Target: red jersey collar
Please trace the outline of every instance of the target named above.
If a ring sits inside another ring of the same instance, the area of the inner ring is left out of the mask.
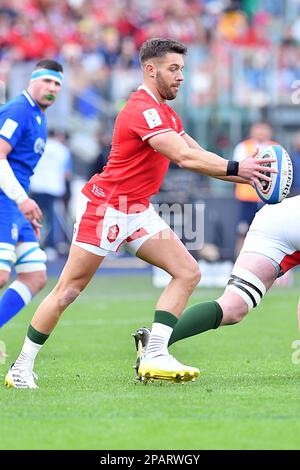
[[[147,93],[159,104],[160,104],[159,102],[153,93],[147,86],[143,85],[142,85],[138,87],[138,92],[139,90],[143,90]]]

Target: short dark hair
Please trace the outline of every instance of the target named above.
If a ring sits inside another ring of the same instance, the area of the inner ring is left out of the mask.
[[[54,60],[48,59],[43,59],[37,63],[35,68],[38,69],[43,68],[56,71],[59,72],[63,72],[63,68],[61,64],[58,62]]]
[[[143,64],[150,59],[154,58],[158,58],[162,57],[168,53],[175,53],[183,55],[186,55],[187,51],[187,47],[183,44],[176,40],[170,39],[154,38],[148,40],[142,44],[140,51],[140,58],[141,64]]]
[[[251,124],[251,128],[255,127],[256,126],[267,126],[271,128],[272,128],[272,126],[269,121],[263,120],[257,120],[259,121],[255,121]]]

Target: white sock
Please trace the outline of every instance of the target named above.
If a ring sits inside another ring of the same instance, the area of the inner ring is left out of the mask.
[[[147,359],[153,358],[160,355],[165,355],[169,354],[167,349],[169,340],[171,335],[173,331],[172,327],[159,323],[153,323],[150,336],[145,355]]]
[[[38,353],[42,346],[41,344],[37,344],[32,341],[26,336],[23,347],[13,367],[16,368],[23,368],[33,370],[34,364],[35,359]]]

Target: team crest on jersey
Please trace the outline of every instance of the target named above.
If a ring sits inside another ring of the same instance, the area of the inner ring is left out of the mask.
[[[34,152],[41,155],[43,154],[45,146],[45,142],[44,139],[40,138],[37,138],[34,144]]]
[[[100,197],[105,197],[105,193],[103,189],[95,184],[93,184],[92,190],[91,190],[94,195],[99,198]]]
[[[120,230],[118,225],[116,224],[110,227],[109,226],[107,238],[110,243],[113,243],[117,238]]]
[[[18,228],[16,224],[12,224],[11,232],[11,236],[13,240],[18,240]]]
[[[155,108],[151,108],[144,111],[143,114],[145,118],[150,129],[152,129],[162,124],[162,121],[157,110]]]

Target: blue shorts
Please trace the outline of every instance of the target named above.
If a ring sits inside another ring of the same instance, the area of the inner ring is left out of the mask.
[[[24,216],[20,211],[17,206],[15,202],[11,200],[4,195],[0,193],[0,243],[7,243],[15,245],[20,242],[37,242],[34,230],[31,224]]]

